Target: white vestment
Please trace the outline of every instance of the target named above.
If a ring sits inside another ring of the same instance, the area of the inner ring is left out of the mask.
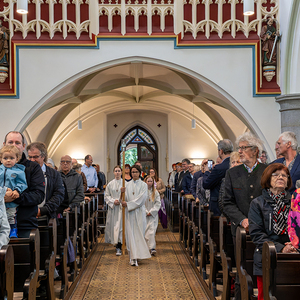
[[[126,186],[125,199],[127,203],[127,207],[125,212],[126,218],[125,230],[126,238],[126,245],[128,250],[130,254],[130,259],[145,259],[151,257],[147,244],[145,240],[146,220],[145,203],[148,197],[148,188],[146,183],[139,179],[135,181],[131,180]]]
[[[145,203],[146,210],[147,228],[146,226],[145,238],[147,243],[150,250],[156,248],[155,236],[158,224],[158,212],[161,206],[161,201],[160,196],[157,190],[155,192],[155,198],[153,202],[152,199],[152,190],[148,190],[148,198]],[[148,213],[152,214],[148,217],[147,215]]]
[[[105,194],[104,198],[107,205],[108,205],[106,222],[105,233],[105,242],[110,243],[114,245],[118,244],[118,242],[122,243],[122,205],[114,205],[114,201],[120,199],[122,183],[122,179],[118,180],[114,179],[108,183],[105,190]]]

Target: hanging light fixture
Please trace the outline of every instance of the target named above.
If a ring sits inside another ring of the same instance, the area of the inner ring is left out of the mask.
[[[246,15],[253,15],[254,13],[254,0],[243,0],[243,14]]]
[[[79,106],[79,115],[78,126],[78,130],[82,130],[82,120],[80,120],[80,104]]]
[[[193,105],[193,114],[192,125],[192,129],[196,129],[196,121],[194,117],[194,103]]]
[[[27,14],[28,12],[28,0],[17,0],[17,13],[23,14]]]

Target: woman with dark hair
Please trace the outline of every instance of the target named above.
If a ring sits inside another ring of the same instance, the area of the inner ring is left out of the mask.
[[[285,253],[296,252],[289,239],[287,228],[288,215],[291,203],[291,196],[288,191],[292,184],[291,178],[288,168],[282,164],[278,163],[275,163],[268,166],[263,172],[261,180],[261,185],[263,189],[262,194],[251,202],[248,216],[249,222],[249,230],[252,241],[255,243],[256,247],[254,254],[254,273],[257,277],[258,293],[258,300],[263,299],[262,261],[262,249],[264,241],[272,241],[275,245],[277,252],[281,252]]]
[[[167,216],[165,208],[164,199],[164,193],[166,189],[166,188],[161,178],[159,178],[157,172],[155,168],[151,168],[149,172],[150,176],[153,178],[154,182],[154,186],[155,188],[158,192],[160,196],[161,202],[161,208],[158,213],[161,224],[163,228],[167,228]]]
[[[138,266],[137,259],[146,259],[151,257],[148,248],[145,238],[145,232],[147,224],[146,217],[145,201],[147,200],[148,196],[148,191],[147,184],[140,179],[141,171],[140,167],[137,165],[132,165],[131,172],[132,180],[126,184],[126,188],[121,187],[121,192],[125,192],[125,201],[120,202],[124,208],[125,206],[125,227],[126,243],[127,249],[129,253],[130,259],[130,264],[133,266]]]
[[[125,164],[125,181],[128,182],[132,180],[131,173],[131,168],[129,164]]]

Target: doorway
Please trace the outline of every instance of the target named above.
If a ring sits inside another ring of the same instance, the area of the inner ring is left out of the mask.
[[[118,163],[122,166],[122,157],[121,140],[124,139],[126,143],[125,164],[133,165],[137,160],[140,161],[144,172],[148,174],[150,169],[155,168],[158,172],[158,151],[156,142],[151,134],[145,129],[139,126],[135,126],[126,132],[123,136],[119,143],[118,150]]]

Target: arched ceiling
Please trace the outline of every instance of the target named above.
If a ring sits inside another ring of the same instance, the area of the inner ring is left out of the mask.
[[[229,138],[234,140],[237,135],[247,130],[247,126],[229,104],[229,100],[208,84],[178,71],[161,65],[157,65],[140,61],[134,61],[126,63],[94,72],[67,85],[46,101],[33,117],[31,123],[27,126],[25,134],[31,141],[38,140],[43,141],[49,146],[58,135],[65,134],[75,126],[79,117],[79,104],[81,112],[80,118],[83,119],[104,111],[107,115],[122,110],[150,110],[168,113],[172,112],[181,114],[191,119],[195,116],[198,126],[202,127],[213,140],[217,141],[222,138]],[[64,126],[60,126],[64,122]]]

